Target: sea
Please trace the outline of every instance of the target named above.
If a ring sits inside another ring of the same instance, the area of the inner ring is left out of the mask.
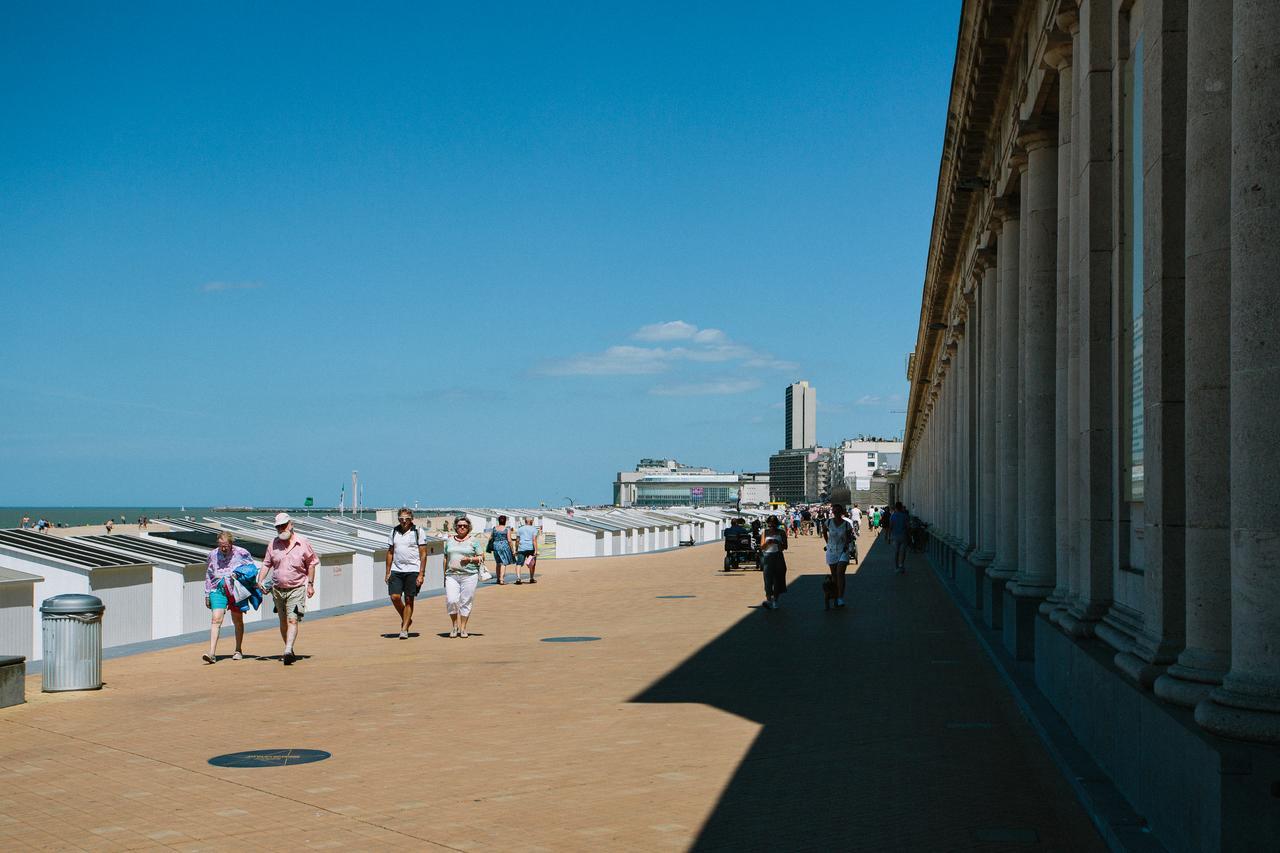
[[[234,517],[259,516],[284,511],[300,517],[333,515],[338,511],[336,507],[284,508],[276,506],[259,508],[245,507],[173,506],[110,506],[78,507],[33,507],[0,507],[0,528],[17,528],[24,516],[29,517],[32,525],[42,517],[56,526],[102,525],[109,517],[115,522],[133,524],[141,517],[158,520],[168,517],[198,520],[205,517]],[[361,516],[372,520],[376,514],[373,510],[360,512]]]

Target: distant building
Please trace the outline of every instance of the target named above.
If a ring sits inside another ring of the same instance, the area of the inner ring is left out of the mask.
[[[642,459],[633,472],[619,472],[613,485],[614,505],[622,507],[632,506],[653,507],[700,505],[721,506],[738,503],[767,502],[768,474],[739,474],[735,472],[718,472],[711,468],[684,465],[673,459]],[[742,498],[743,489],[749,490],[749,497]]]
[[[785,393],[785,431],[783,449],[788,450],[811,448],[816,447],[816,390],[806,381],[800,381],[787,387]]]
[[[770,474],[766,471],[756,473],[742,473],[741,478],[741,484],[739,498],[740,503],[744,506],[766,505],[770,499]]]
[[[869,504],[879,505],[891,502],[896,494],[897,473],[901,464],[902,442],[876,439],[847,439],[833,450],[831,466],[831,485],[842,483],[851,491],[850,503],[865,506]]]

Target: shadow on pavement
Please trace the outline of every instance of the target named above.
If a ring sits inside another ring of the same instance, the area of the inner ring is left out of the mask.
[[[975,740],[1002,737],[1001,726],[987,718],[989,697],[964,695],[971,672],[956,678],[956,667],[933,667],[941,658],[962,656],[946,624],[957,620],[940,593],[893,571],[891,547],[879,538],[848,575],[845,610],[823,611],[822,574],[797,575],[793,564],[780,611],[755,610],[631,700],[643,703],[703,703],[759,723],[762,729],[719,798],[692,850],[786,849],[859,850],[904,849],[974,849],[973,822],[981,810],[968,805],[1018,786],[1015,767],[1001,767]],[[806,562],[802,569],[811,573],[823,565]],[[974,648],[973,666],[986,666]]]

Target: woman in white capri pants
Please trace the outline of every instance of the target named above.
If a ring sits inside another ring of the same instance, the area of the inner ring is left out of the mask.
[[[450,637],[468,638],[467,626],[480,573],[484,560],[484,551],[478,537],[473,537],[470,521],[464,516],[455,520],[453,535],[446,539],[445,550],[446,561],[445,578],[445,590],[446,608],[452,623]]]

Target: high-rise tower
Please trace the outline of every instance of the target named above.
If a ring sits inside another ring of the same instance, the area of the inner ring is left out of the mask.
[[[784,449],[802,449],[816,446],[816,390],[806,381],[800,381],[787,387],[785,394],[785,426]]]

